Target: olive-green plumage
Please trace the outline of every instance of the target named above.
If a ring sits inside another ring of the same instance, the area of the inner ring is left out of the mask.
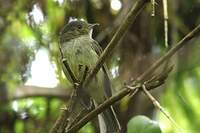
[[[92,28],[94,25],[88,23],[83,21],[77,20],[75,21],[69,22],[63,29],[61,32],[60,39],[61,48],[60,48],[63,54],[63,57],[67,59],[68,64],[74,75],[79,81],[81,80],[84,74],[86,65],[90,71],[95,65],[102,51],[100,47],[96,41],[92,39]],[[81,89],[78,93],[79,98],[85,108],[89,108],[91,101],[94,102],[94,105],[97,106],[107,99],[107,97],[111,96],[111,88],[108,71],[105,64],[103,66],[89,84],[87,88],[81,88]],[[120,132],[120,126],[113,109],[112,106],[111,107],[105,110],[102,114],[97,117],[99,117],[100,129],[101,133],[116,133]],[[72,82],[67,69],[66,69],[63,64],[63,69],[66,76],[70,82]],[[87,100],[90,99],[89,101]]]

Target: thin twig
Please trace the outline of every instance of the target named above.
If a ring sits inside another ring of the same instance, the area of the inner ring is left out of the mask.
[[[174,121],[164,110],[158,101],[148,92],[144,84],[143,83],[142,87],[144,94],[152,101],[153,105],[161,111],[171,122],[172,120],[174,124]]]
[[[69,66],[68,61],[67,63],[67,59],[63,58],[62,57],[62,61],[69,74],[69,75],[72,80],[75,86],[77,82],[78,84],[78,81],[75,76],[70,67]]]
[[[145,80],[146,77],[154,72],[159,66],[173,55],[181,48],[185,45],[186,45],[189,40],[190,40],[198,34],[200,33],[200,24],[190,32],[181,40],[176,44],[174,45],[173,46],[166,54],[159,59],[152,65],[142,74],[137,78],[137,81],[141,81],[140,82]]]
[[[76,78],[69,65],[66,58],[64,56],[63,52],[61,48],[61,47],[60,43],[61,44],[59,41],[58,46],[59,44],[58,48],[59,46],[59,51],[61,55],[61,60],[63,64],[67,70],[71,79],[72,79],[74,85],[75,87],[77,82],[78,84],[78,80]]]
[[[183,130],[175,121],[165,110],[160,104],[149,92],[146,88],[144,84],[143,83],[142,87],[144,94],[152,101],[153,105],[161,111],[164,115],[165,116],[167,117],[169,121],[173,123],[173,124],[177,129],[183,133]]]
[[[152,11],[151,16],[154,17],[155,15],[155,0],[151,0]]]
[[[165,80],[166,78],[167,76],[168,78],[168,74],[173,70],[173,66],[169,66],[169,67],[164,70],[166,71],[162,71],[159,75],[153,75],[152,78],[151,78],[148,80],[144,82],[147,83],[160,80]]]
[[[167,0],[163,0],[163,8],[164,22],[164,32],[165,42],[165,46],[168,47],[168,11]]]

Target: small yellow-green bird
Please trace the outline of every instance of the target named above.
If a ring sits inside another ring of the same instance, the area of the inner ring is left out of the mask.
[[[95,65],[101,53],[101,48],[98,44],[93,38],[92,40],[92,30],[95,24],[90,24],[84,21],[80,20],[74,20],[65,25],[65,26],[61,32],[60,37],[60,49],[63,55],[63,56],[67,61],[68,65],[76,78],[80,81],[83,77],[85,71],[85,67],[89,67],[89,72]],[[80,88],[80,90],[77,90],[78,97],[81,102],[85,108],[90,108],[91,104],[92,101],[96,107],[97,106],[103,102],[109,97],[111,96],[111,88],[108,70],[105,64],[103,66],[96,75],[91,81],[87,87],[88,88]],[[112,105],[111,107],[107,109],[98,116],[100,128],[100,132],[103,133],[120,133],[121,128],[114,111]],[[63,64],[63,70],[66,76],[71,83],[72,81],[71,77],[69,74],[68,68],[67,70]]]

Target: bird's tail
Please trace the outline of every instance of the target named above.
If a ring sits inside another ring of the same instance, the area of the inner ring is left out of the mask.
[[[100,128],[100,133],[120,133],[121,128],[115,113],[112,107],[111,105],[111,107],[107,109],[98,116]]]

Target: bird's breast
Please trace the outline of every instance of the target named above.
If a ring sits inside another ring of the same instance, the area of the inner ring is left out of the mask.
[[[83,38],[85,37],[81,38],[77,38],[70,41],[66,42],[62,44],[62,49],[64,57],[67,59],[68,64],[76,78],[80,81],[83,79],[83,74],[84,76],[86,65],[89,69],[89,71],[93,68],[98,60],[99,57],[95,50],[94,51],[93,45],[96,45],[94,41],[95,40],[93,40],[89,38]],[[88,87],[83,89],[85,90],[84,91],[89,94],[92,98],[96,100],[96,102],[100,103],[105,98],[104,93],[104,88],[103,90],[104,84],[104,74],[101,68],[99,71],[90,83]],[[68,76],[68,79],[70,79],[70,76]]]
[[[92,41],[88,38],[81,37],[79,38],[73,39],[69,41],[62,44],[62,49],[64,57],[66,58],[71,69],[74,73],[77,76],[75,77],[81,78],[83,74],[84,70],[84,69],[86,66],[90,69],[95,65],[98,59],[98,55],[97,54],[92,47]]]

